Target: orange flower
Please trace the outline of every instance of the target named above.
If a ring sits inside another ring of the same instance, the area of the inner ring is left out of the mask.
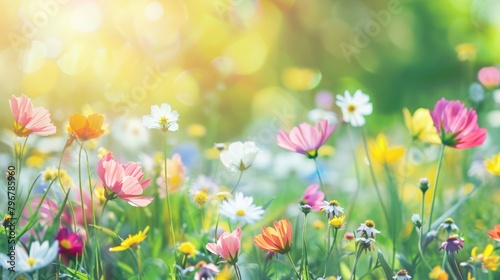
[[[169,192],[173,193],[180,189],[184,182],[185,177],[186,169],[179,154],[174,154],[171,159],[167,159],[167,181]],[[161,187],[160,190],[160,197],[165,197],[165,184],[164,167],[164,163],[162,163],[162,171],[160,176],[157,180],[157,184]]]
[[[88,140],[100,137],[104,132],[102,127],[104,120],[104,116],[99,114],[93,114],[86,117],[81,114],[74,114],[70,116],[69,121],[68,133],[78,139],[84,140]]]
[[[490,230],[487,232],[492,239],[496,241],[500,241],[500,224],[496,225],[492,230]]]
[[[254,237],[254,244],[261,249],[267,251],[283,254],[287,253],[290,251],[292,243],[292,227],[290,222],[285,218],[281,220],[274,222],[274,228],[269,227],[267,228],[262,228],[263,235],[262,233]]]

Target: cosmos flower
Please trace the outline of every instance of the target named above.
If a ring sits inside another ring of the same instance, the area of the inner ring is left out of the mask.
[[[146,207],[153,199],[153,197],[149,197],[141,196],[144,190],[150,182],[151,179],[143,180],[144,175],[142,171],[142,167],[132,161],[126,164],[120,164],[115,161],[111,152],[110,152],[97,162],[96,169],[98,175],[101,181],[108,191],[112,192],[106,195],[107,200],[111,200],[118,197],[126,201],[131,205],[137,207]]]
[[[49,241],[44,241],[41,245],[38,241],[34,241],[31,245],[29,255],[27,253],[19,243],[15,248],[16,255],[15,260],[15,272],[29,272],[40,269],[50,264],[57,256],[59,249],[59,245],[57,240],[51,245],[49,247]],[[11,266],[9,263],[10,257],[4,254],[0,254],[0,265],[6,269],[7,269]]]
[[[217,243],[208,243],[205,248],[212,253],[216,254],[228,261],[229,264],[233,265],[237,263],[240,251],[241,243],[241,236],[242,232],[240,228],[238,228],[231,233],[225,232],[218,238]]]
[[[148,235],[146,235],[150,228],[149,226],[146,226],[146,228],[138,233],[134,235],[130,235],[124,240],[123,240],[119,246],[113,247],[109,249],[110,252],[121,251],[127,250],[127,249],[136,247],[138,245],[143,241],[144,241],[147,236]]]
[[[337,126],[333,125],[330,125],[328,120],[323,119],[316,123],[314,127],[306,123],[304,123],[292,128],[289,134],[282,130],[277,134],[277,145],[282,148],[287,150],[305,155],[310,158],[316,158],[318,154],[317,151],[328,139]]]
[[[446,241],[443,242],[439,249],[440,250],[445,250],[448,254],[452,254],[457,252],[464,247],[463,246],[464,239],[455,234],[449,236]]]
[[[373,109],[369,96],[365,94],[360,90],[355,91],[354,95],[351,95],[347,89],[343,95],[337,95],[336,105],[339,106],[342,112],[344,121],[356,127],[358,126],[362,126],[365,124],[365,120],[364,116],[370,115],[372,113]]]
[[[242,225],[247,224],[252,224],[256,222],[261,219],[264,212],[261,206],[256,206],[253,202],[253,198],[249,196],[250,197],[246,197],[240,192],[234,193],[234,197],[229,198],[221,203],[220,210],[220,214],[228,218],[233,222],[238,222]]]
[[[104,120],[104,116],[99,114],[92,114],[87,117],[81,114],[72,114],[69,119],[69,125],[67,129],[68,134],[77,139],[83,140],[83,141],[92,139],[97,138],[103,135],[105,131],[102,127]]]
[[[50,118],[50,113],[45,109],[41,107],[33,108],[31,101],[31,99],[24,95],[20,97],[12,96],[9,101],[11,111],[14,117],[14,122],[13,129],[15,134],[20,137],[26,137],[31,134],[35,134],[43,136],[47,136],[56,133],[56,128]]]
[[[177,124],[179,117],[178,111],[172,111],[171,107],[168,103],[164,103],[159,106],[155,105],[151,106],[151,115],[143,116],[143,125],[150,129],[158,129],[165,133],[165,132],[170,131],[176,131],[179,129],[179,125]]]
[[[477,77],[479,81],[484,87],[488,88],[492,88],[498,86],[500,83],[500,70],[496,67],[490,66],[492,67],[484,67],[479,70]]]
[[[491,239],[495,240],[500,242],[500,224],[498,224],[491,230],[490,230],[487,232]]]
[[[433,111],[430,112],[433,121],[441,140],[442,144],[448,146],[459,149],[469,148],[479,146],[483,144],[486,138],[486,129],[479,127],[477,121],[477,115],[474,109],[469,110],[459,101],[450,101],[443,98],[436,103]]]
[[[227,150],[221,151],[220,155],[220,159],[223,165],[227,168],[232,172],[244,171],[249,168],[252,164],[259,150],[255,143],[251,141],[243,142],[238,141],[230,144]]]
[[[292,244],[292,226],[290,222],[285,218],[279,221],[273,222],[274,228],[270,227],[262,228],[262,233],[254,237],[254,244],[262,250],[276,253],[285,254],[289,252],[291,248]]]
[[[403,157],[405,149],[401,146],[389,147],[386,138],[384,134],[381,133],[377,135],[376,141],[369,141],[370,150],[370,154],[372,159],[380,164],[389,164],[394,163],[400,160]]]
[[[323,205],[324,193],[319,190],[319,185],[317,184],[311,184],[305,191],[302,197],[301,204],[305,204],[310,205],[313,209],[315,211],[319,211],[322,205]]]
[[[83,243],[81,237],[77,234],[73,232],[70,232],[66,227],[61,228],[56,236],[56,240],[58,240],[60,249],[59,253],[67,257],[75,257],[81,255],[83,248]]]

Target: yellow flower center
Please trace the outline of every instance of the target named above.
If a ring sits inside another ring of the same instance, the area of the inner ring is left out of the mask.
[[[17,136],[22,137],[27,137],[31,132],[30,130],[25,128],[25,126],[21,124],[16,121],[14,121],[14,132]]]
[[[371,228],[375,227],[375,224],[373,220],[366,220],[365,223],[366,226]]]
[[[30,266],[32,267],[35,263],[35,259],[34,259],[31,257],[29,257],[27,261]]]
[[[159,121],[160,124],[165,125],[168,123],[168,118],[164,116],[162,116]]]
[[[338,201],[334,200],[331,200],[329,203],[330,206],[339,206],[339,205]]]
[[[70,249],[71,247],[71,243],[66,239],[62,239],[64,240],[61,240],[59,244],[60,244],[61,247],[65,249]]]
[[[452,218],[448,218],[444,220],[444,224],[445,223],[451,224],[455,222],[454,221]]]
[[[197,205],[201,206],[205,204],[207,200],[208,196],[206,192],[204,191],[198,191],[194,196],[194,201],[195,201]]]
[[[352,104],[349,104],[347,108],[348,112],[352,113],[352,112],[356,111],[356,106]]]
[[[236,214],[239,216],[245,216],[245,214],[246,214],[244,210],[240,209],[236,211]]]

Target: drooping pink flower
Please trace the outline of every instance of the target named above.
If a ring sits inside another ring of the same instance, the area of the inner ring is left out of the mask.
[[[238,228],[231,233],[225,231],[217,241],[217,243],[209,243],[206,245],[206,249],[211,252],[218,255],[223,258],[227,260],[229,264],[233,265],[237,262],[240,249],[241,245],[241,236],[242,232],[240,228]]]
[[[481,84],[487,88],[497,87],[500,83],[500,70],[496,67],[490,66],[492,67],[484,67],[479,70],[478,75],[478,79]]]
[[[454,148],[461,149],[474,147],[482,145],[486,138],[486,134],[487,130],[478,126],[476,112],[472,109],[468,110],[460,101],[450,101],[443,98],[436,103],[433,111],[430,112],[432,118],[438,134],[443,144]]]
[[[323,203],[324,197],[324,193],[320,191],[319,190],[319,185],[317,184],[311,184],[305,191],[302,197],[302,199],[301,204],[305,204],[310,205],[313,209],[315,211],[319,211],[321,206],[325,203]]]
[[[324,119],[318,122],[313,126],[306,123],[303,123],[295,127],[288,133],[282,130],[277,134],[277,144],[278,146],[287,150],[303,154],[310,158],[317,158],[317,151],[327,140],[335,129],[335,125],[330,126],[328,120]]]
[[[153,199],[153,197],[149,197],[141,196],[143,192],[150,182],[150,179],[142,181],[144,175],[142,171],[142,167],[132,161],[126,164],[120,164],[115,161],[111,152],[110,152],[99,160],[96,167],[98,175],[106,189],[112,192],[106,194],[107,199],[115,199],[117,196],[126,201],[133,206],[140,207],[146,207]]]
[[[14,117],[14,124],[13,129],[15,134],[20,137],[26,137],[32,134],[44,136],[52,135],[56,132],[56,128],[50,118],[50,113],[46,109],[41,107],[33,108],[31,101],[32,100],[24,95],[18,98],[14,96],[12,96],[9,101],[11,110]]]

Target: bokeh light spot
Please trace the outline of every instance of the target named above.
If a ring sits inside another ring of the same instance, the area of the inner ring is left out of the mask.
[[[93,2],[82,2],[76,6],[72,14],[71,21],[72,27],[78,31],[85,33],[90,33],[94,32],[101,26],[102,20],[102,12],[100,7],[97,3]]]
[[[148,20],[152,21],[156,21],[160,19],[163,15],[164,13],[164,9],[160,2],[154,1],[147,4],[144,10],[145,16]]]
[[[23,93],[24,93],[31,97],[36,97],[42,95],[46,93],[54,88],[58,80],[59,74],[59,70],[56,64],[52,61],[46,61],[39,70],[33,73],[27,74],[23,76],[22,89]]]
[[[236,40],[225,50],[225,54],[234,62],[234,73],[244,75],[253,73],[262,67],[267,55],[267,45],[259,34],[255,33],[254,34],[250,34]]]
[[[24,51],[20,57],[20,63],[21,68],[24,73],[33,73],[37,71],[41,68],[45,61],[47,52],[46,49],[45,44],[35,39],[28,48]]]
[[[282,73],[282,80],[284,85],[288,88],[292,90],[308,90],[312,89],[318,85],[321,80],[322,75],[320,71],[316,69],[294,67],[290,67],[285,69]]]
[[[78,74],[84,70],[88,66],[89,58],[86,53],[87,51],[82,43],[75,43],[63,54],[57,62],[58,65],[63,72],[70,75],[74,75]]]

